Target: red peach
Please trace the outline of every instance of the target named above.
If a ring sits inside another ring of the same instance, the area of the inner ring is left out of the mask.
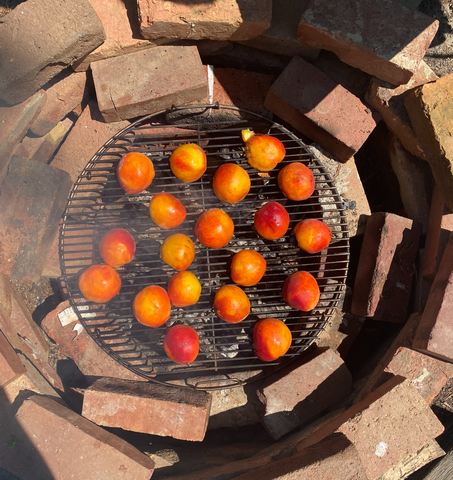
[[[289,214],[286,210],[279,202],[272,201],[265,204],[257,210],[254,216],[254,222],[255,228],[259,234],[259,235],[268,240],[275,240],[285,235],[288,229],[290,220]]]
[[[136,247],[134,239],[130,233],[126,230],[121,228],[115,228],[106,233],[101,240],[99,246],[100,254],[105,263],[114,268],[117,268],[130,262],[134,256]]]
[[[284,195],[289,199],[295,201],[300,201],[305,200],[313,194],[315,187],[315,180],[312,172],[305,164],[298,162],[294,162],[287,165],[278,173],[278,185]]]
[[[183,204],[174,196],[168,193],[161,193],[154,195],[150,202],[149,209],[151,218],[156,225],[164,229],[170,229],[178,226],[186,219],[186,210]]]
[[[215,248],[221,248],[228,244],[232,237],[234,232],[234,224],[231,218],[223,210],[214,208],[202,213],[198,219],[195,226],[195,233],[200,243],[206,247]]]
[[[287,304],[292,308],[307,312],[315,308],[319,301],[320,297],[320,291],[319,286],[316,280],[309,272],[303,271],[299,271],[286,278],[282,291],[283,297]]]
[[[199,336],[195,329],[187,325],[175,325],[168,328],[164,337],[163,343],[163,347],[168,357],[175,362],[181,364],[190,364],[197,358],[199,351]]]
[[[297,224],[294,229],[294,231],[299,247],[308,253],[314,254],[319,252],[326,248],[330,244],[331,238],[331,232],[328,226],[322,221],[315,219],[305,219]]]

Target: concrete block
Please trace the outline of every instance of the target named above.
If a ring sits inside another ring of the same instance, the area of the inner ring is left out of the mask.
[[[368,219],[361,250],[353,292],[351,312],[355,315],[369,317],[378,320],[397,323],[404,323],[407,318],[407,309],[413,282],[414,268],[413,264],[418,248],[420,229],[419,224],[409,219],[388,213],[375,213]]]
[[[96,62],[92,66],[93,76],[99,108],[106,122],[114,122],[160,111],[175,105],[185,104],[205,98],[207,91],[207,80],[197,48],[193,46],[163,46]],[[114,71],[115,75],[110,74]]]
[[[0,330],[0,387],[3,387],[22,374],[26,371],[24,367],[19,358],[10,344],[2,332]]]
[[[211,402],[211,395],[204,391],[185,388],[172,387],[154,383],[137,382],[110,378],[101,378],[85,391],[82,415],[95,423],[100,425],[156,435],[165,436],[192,441],[202,441],[206,432]]]
[[[138,10],[140,22],[140,29],[144,38],[151,39],[165,38],[172,39],[188,39],[195,40],[202,39],[239,41],[256,37],[262,34],[271,26],[272,0],[250,0],[245,4],[239,0],[217,0],[215,4],[205,3],[198,3],[195,9],[192,4],[174,3],[170,6],[163,0],[138,0]]]
[[[274,113],[343,162],[349,160],[362,145],[376,126],[378,118],[371,110],[356,97],[312,65],[298,57],[294,57],[270,89],[265,101],[265,106]]]
[[[65,68],[97,47],[106,39],[102,24],[88,0],[28,0],[10,12],[3,21],[0,36],[0,100],[11,106],[24,101],[36,92],[51,79]]]
[[[419,12],[407,9],[390,0],[384,0],[377,3],[372,0],[355,0],[346,4],[321,0],[311,0],[299,23],[297,38],[304,44],[334,52],[344,62],[394,85],[400,85],[408,82],[417,69],[437,31],[439,22]]]

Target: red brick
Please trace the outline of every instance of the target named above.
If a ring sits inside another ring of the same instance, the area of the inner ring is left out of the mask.
[[[424,160],[427,159],[419,140],[413,129],[409,116],[404,106],[404,101],[409,91],[419,86],[437,79],[437,75],[432,71],[426,63],[422,61],[417,70],[407,84],[402,85],[395,87],[375,77],[372,80],[365,101],[380,113],[384,122],[390,130],[396,134],[403,145],[410,153]]]
[[[109,124],[104,122],[97,106],[96,102],[90,102],[85,108],[68,135],[65,141],[51,162],[51,166],[69,172],[72,182],[75,182],[89,161],[103,144],[121,130],[131,124],[127,121],[117,122]]]
[[[20,143],[26,134],[33,121],[39,113],[45,101],[46,94],[42,89],[27,100],[20,104],[13,107],[0,107],[0,122],[1,126],[0,131],[0,188],[7,173],[7,168],[12,154],[14,150]]]
[[[424,234],[427,232],[432,189],[432,175],[428,163],[414,156],[405,149],[398,138],[394,135],[391,136],[389,148],[389,156],[392,168],[398,180],[401,200],[403,204],[406,215],[412,220],[417,221],[421,224],[421,233]]]
[[[0,40],[2,47],[2,59],[8,59],[8,68],[3,67],[0,71],[0,99],[8,104],[14,104],[22,102],[32,95],[62,70],[100,45],[106,39],[102,24],[88,0],[78,0],[74,2],[63,0],[29,0],[18,8],[13,10],[3,19]]]
[[[0,205],[0,241],[2,245],[2,250],[0,254],[0,271],[16,279],[25,279],[35,282],[39,281],[50,248],[58,231],[58,223],[63,213],[71,186],[69,175],[65,172],[51,166],[31,160],[15,157],[11,160],[8,170],[8,174],[2,186],[2,195],[3,199]]]
[[[453,363],[453,329],[451,324],[452,308],[451,295],[453,284],[453,234],[451,234],[446,247],[437,273],[431,288],[425,309],[423,312],[422,317],[413,342],[413,348],[427,353],[448,361]]]
[[[118,121],[157,112],[175,105],[180,105],[199,100],[205,97],[207,92],[207,80],[197,48],[193,46],[162,46],[96,62],[92,66],[93,76],[99,108],[106,122]],[[110,75],[112,71],[116,72],[115,76]]]
[[[76,71],[86,71],[92,62],[125,54],[152,47],[160,43],[146,40],[141,37],[139,23],[137,13],[137,0],[89,0],[93,8],[102,22],[106,36],[106,41],[87,55],[72,64],[72,68]]]
[[[375,127],[378,119],[360,100],[319,70],[299,57],[294,57],[272,86],[265,100],[265,106],[274,113],[331,153],[341,161],[345,162],[358,151]]]
[[[413,262],[417,253],[420,229],[418,224],[409,219],[388,213],[374,213],[368,220],[361,250],[353,292],[351,312],[355,315],[369,317],[378,320],[399,323],[405,322],[407,318],[406,314],[412,287],[414,271]]]
[[[277,2],[272,2],[272,15],[271,26],[261,35],[249,40],[243,40],[239,42],[245,45],[255,48],[286,56],[300,56],[309,61],[316,60],[320,50],[303,44],[296,38],[298,24],[302,13],[307,7],[309,0],[301,0],[297,2],[290,0],[280,0]]]
[[[154,462],[147,456],[128,443],[92,423],[60,404],[46,397],[35,395],[24,401],[16,413],[0,432],[2,446],[7,442],[17,448],[1,448],[0,453],[0,464],[9,471],[24,480],[40,480],[73,478],[82,479],[110,480],[118,478],[140,480],[149,480],[154,470]]]
[[[405,98],[405,105],[415,132],[421,144],[431,168],[433,176],[450,211],[453,211],[453,144],[451,140],[451,133],[453,129],[453,118],[451,114],[453,107],[453,74],[450,74],[435,81],[413,89]]]
[[[117,362],[104,351],[92,338],[84,329],[79,330],[81,326],[73,309],[69,304],[69,301],[64,301],[57,308],[47,314],[41,324],[43,329],[51,339],[55,341],[60,351],[75,362],[83,374],[92,378],[106,376],[139,381],[145,381],[145,379],[127,369]]]
[[[330,406],[345,399],[351,392],[352,377],[349,371],[336,351],[329,349],[317,349],[311,358],[310,358],[301,365],[284,372],[279,371],[278,377],[273,377],[257,390],[258,397],[262,404],[261,420],[272,437],[278,439],[295,428],[305,423]]]
[[[215,5],[208,3],[197,3],[196,9],[192,4],[180,3],[174,3],[170,6],[163,0],[138,0],[138,10],[140,22],[140,29],[144,38],[151,39],[166,38],[175,40],[180,39],[186,39],[197,40],[202,39],[238,41],[253,38],[263,33],[271,26],[272,10],[272,0],[249,0],[246,6],[239,0],[217,0]]]
[[[82,415],[99,425],[122,428],[122,429],[192,441],[202,441],[206,432],[209,416],[211,401],[211,395],[206,392],[189,388],[182,388],[166,386],[161,384],[140,382],[109,378],[101,378],[85,391],[84,396]]]
[[[334,52],[344,62],[394,85],[406,84],[417,69],[437,31],[439,22],[418,12],[407,9],[389,0],[377,2],[370,0],[356,0],[347,4],[322,0],[312,0],[303,14],[298,29],[297,38],[305,44]]]
[[[46,100],[43,107],[38,115],[33,122],[30,129],[31,133],[39,137],[46,135],[76,107],[82,102],[84,96],[87,78],[85,73],[74,73],[67,76],[56,83],[46,90]]]
[[[8,384],[18,376],[26,372],[25,368],[18,357],[13,348],[9,343],[4,335],[0,330],[0,387],[4,387],[4,385]]]

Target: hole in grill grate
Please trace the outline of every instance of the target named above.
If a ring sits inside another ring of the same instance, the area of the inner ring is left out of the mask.
[[[307,349],[326,326],[343,295],[349,259],[349,239],[343,204],[332,179],[302,141],[284,127],[256,114],[235,108],[216,105],[199,107],[200,113],[211,107],[230,115],[231,120],[206,123],[197,118],[194,123],[168,124],[164,111],[145,117],[120,132],[107,142],[88,163],[70,193],[60,232],[60,258],[64,286],[67,290],[70,302],[84,328],[107,353],[133,372],[151,380],[172,384],[181,383],[208,389],[212,384],[199,379],[215,376],[221,388],[243,383],[244,372],[254,372],[253,380],[274,371]],[[173,308],[170,320],[162,327],[155,329],[143,326],[134,319],[131,308],[133,298],[145,286],[155,284],[166,288],[169,278],[176,272],[159,259],[160,244],[169,234],[183,232],[194,240],[196,248],[195,260],[189,269],[200,279],[203,294],[196,305],[182,309]],[[121,292],[106,304],[96,304],[83,299],[77,286],[78,274],[89,265],[103,263],[98,251],[99,241],[106,232],[115,227],[125,228],[135,237],[137,248],[133,261],[118,270],[122,278]],[[214,294],[221,285],[232,282],[229,276],[229,267],[233,254],[245,248],[258,250],[267,261],[267,270],[259,285],[244,288],[251,302],[251,313],[247,319],[235,325],[225,323],[216,317],[211,307]],[[257,319],[273,317],[283,320],[292,331],[293,341],[288,353],[273,363],[261,362],[253,353],[252,337],[253,327]],[[267,133],[281,139],[286,149],[286,158],[267,176],[250,167],[245,159],[240,131],[249,127],[257,133]],[[116,177],[116,167],[121,157],[129,151],[141,151],[152,159],[156,174],[152,184],[146,191],[136,195],[128,195],[119,187]],[[199,244],[194,234],[194,226],[199,214],[210,208],[222,208],[235,222],[235,234],[229,244],[223,249],[208,249]],[[221,202],[213,193],[211,183],[216,167],[225,162],[236,162],[248,171],[252,184],[250,192],[242,202],[232,205]],[[287,306],[280,293],[286,276],[304,269],[314,275],[320,285],[321,297],[318,306],[310,312],[299,312]],[[192,365],[178,365],[169,360],[163,350],[162,343],[166,328],[176,323],[189,324],[197,330],[200,338],[200,354]],[[207,153],[208,169],[199,181],[186,185],[174,177],[169,168],[168,158],[176,146],[189,142],[199,144]],[[303,202],[288,201],[277,186],[277,173],[283,166],[298,160],[312,169],[317,186],[312,197]],[[271,200],[279,201],[287,209],[291,220],[287,235],[276,241],[267,241],[258,236],[253,226],[253,216],[258,207]],[[320,218],[332,229],[332,243],[321,254],[309,255],[300,250],[292,232],[295,224],[304,218]],[[173,194],[183,203],[187,211],[186,221],[177,229],[163,230],[154,225],[149,216],[149,202],[153,195],[163,191]],[[198,111],[193,106],[175,109],[184,113]]]

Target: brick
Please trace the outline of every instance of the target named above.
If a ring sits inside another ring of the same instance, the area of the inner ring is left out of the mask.
[[[453,128],[453,120],[451,113],[453,106],[452,92],[453,88],[453,73],[435,81],[416,88],[406,96],[405,105],[415,132],[427,157],[435,180],[438,185],[449,211],[453,211],[453,176],[452,172],[453,154],[453,144],[451,140],[451,132]]]
[[[398,180],[401,200],[403,204],[406,215],[412,220],[417,221],[421,224],[421,234],[427,233],[433,181],[431,171],[427,162],[420,159],[414,156],[405,149],[397,137],[393,135],[390,140],[389,151],[390,162],[393,170]]]
[[[13,348],[9,343],[4,335],[0,330],[0,387],[3,387],[22,374],[26,372],[25,368],[18,357]]]
[[[143,39],[140,33],[140,29],[137,12],[137,4],[136,0],[89,0],[101,21],[106,35],[106,40],[97,48],[72,64],[72,68],[76,71],[86,71],[92,62],[101,60],[130,53],[155,46],[162,42]]]
[[[197,40],[202,39],[239,41],[256,37],[262,34],[271,26],[272,0],[250,0],[246,6],[239,0],[218,0],[214,5],[207,3],[198,3],[196,9],[190,4],[178,3],[170,6],[163,0],[138,0],[138,9],[140,24],[140,30],[144,38],[149,39],[167,38],[172,39],[186,39]]]
[[[394,85],[400,85],[408,82],[417,69],[437,31],[439,22],[419,12],[409,10],[389,0],[384,0],[378,3],[371,0],[356,0],[347,4],[318,0],[311,0],[299,23],[297,38],[304,44],[334,52],[344,62]]]
[[[84,396],[82,415],[97,424],[110,427],[118,427],[122,429],[192,441],[202,441],[206,432],[210,409],[211,397],[209,393],[199,390],[166,386],[161,384],[140,382],[109,378],[101,378],[85,391]]]
[[[354,158],[351,158],[344,163],[339,162],[316,144],[312,144],[308,148],[315,157],[321,164],[331,175],[335,182],[336,187],[343,200],[345,208],[345,214],[350,237],[363,234],[365,230],[366,220],[371,214],[369,203],[362,184]]]
[[[425,309],[423,312],[413,343],[413,348],[453,363],[453,330],[451,327],[451,312],[452,304],[450,299],[451,295],[453,271],[452,267],[453,263],[453,234],[450,234],[449,240],[447,244],[440,264],[429,294]]]
[[[9,162],[14,150],[20,143],[26,134],[35,117],[37,116],[45,101],[46,96],[45,92],[41,90],[27,100],[20,104],[13,107],[0,107],[0,121],[1,125],[0,132],[0,188],[6,176]]]
[[[175,105],[185,104],[204,98],[207,93],[207,79],[203,69],[200,57],[195,46],[164,46],[95,62],[92,66],[93,76],[99,108],[106,122],[113,122],[157,112]],[[115,76],[110,75],[112,71],[116,72]]]
[[[0,99],[8,104],[13,105],[24,101],[65,68],[100,45],[106,39],[102,24],[88,0],[29,0],[12,11],[3,20],[0,38]]]
[[[81,103],[84,97],[87,77],[85,73],[74,73],[67,76],[56,83],[46,90],[46,100],[43,107],[31,126],[30,131],[35,136],[41,137],[47,134],[63,120],[75,107]]]
[[[413,128],[408,114],[404,105],[404,101],[409,91],[419,86],[429,82],[435,81],[438,77],[423,60],[409,82],[399,86],[394,86],[375,77],[372,78],[365,100],[373,108],[380,113],[389,130],[395,133],[405,148],[413,155],[426,161],[427,159],[420,142]]]
[[[286,56],[300,56],[308,61],[312,61],[316,59],[320,50],[303,44],[296,38],[298,24],[302,13],[307,7],[309,0],[304,0],[297,2],[290,0],[279,0],[279,2],[272,2],[272,17],[270,27],[262,34],[250,40],[243,40],[238,42],[248,46]]]
[[[420,229],[418,224],[409,219],[388,213],[374,213],[368,220],[359,259],[353,293],[351,312],[355,315],[369,317],[378,320],[397,323],[404,323],[407,318],[406,314],[413,282],[414,269],[413,264],[418,248]]]
[[[147,456],[123,440],[95,425],[64,406],[44,396],[34,395],[25,400],[0,434],[2,446],[9,441],[10,448],[2,448],[0,452],[0,464],[23,480],[45,480],[50,478],[59,479],[69,478],[80,479],[95,478],[99,480],[118,478],[140,480],[149,480],[154,470],[154,462]]]
[[[16,157],[11,160],[6,178],[2,188],[2,196],[5,200],[0,203],[0,241],[3,247],[0,256],[0,271],[16,279],[26,279],[36,283],[39,279],[45,263],[47,254],[58,231],[58,222],[63,213],[71,186],[69,175],[65,172],[51,166],[31,160]]]
[[[84,329],[80,329],[81,326],[72,307],[70,307],[69,301],[64,301],[55,309],[47,314],[41,324],[42,328],[51,339],[57,344],[60,351],[75,362],[82,373],[89,378],[93,378],[106,376],[137,381],[145,381],[145,379],[127,369],[107,354],[93,339]]]
[[[426,237],[425,246],[422,257],[421,268],[421,274],[423,278],[433,280],[438,270],[439,265],[450,235],[453,230],[453,214],[449,212],[445,205],[445,203],[436,183],[433,189],[430,207],[428,226]]]
[[[286,458],[273,461],[265,466],[234,478],[238,480],[254,480],[258,478],[262,480],[289,480],[299,478],[304,478],[312,480],[340,479],[345,480],[368,480],[367,476],[358,454],[357,450],[343,434],[337,434],[326,438],[315,445]]]
[[[305,135],[313,140],[341,161],[346,162],[362,145],[376,126],[378,119],[360,100],[319,70],[301,58],[294,57],[270,89],[264,103],[267,108]]]
[[[65,171],[69,173],[72,181],[74,183],[92,157],[104,143],[121,130],[131,124],[127,121],[117,122],[106,124],[103,120],[97,106],[96,102],[90,102],[85,108],[69,133],[65,141],[51,162],[51,166]]]
[[[336,351],[329,349],[318,349],[302,364],[273,377],[257,390],[258,397],[262,404],[261,412],[261,421],[273,439],[278,439],[292,430],[306,423],[327,408],[345,399],[351,392],[352,377],[349,371]]]

